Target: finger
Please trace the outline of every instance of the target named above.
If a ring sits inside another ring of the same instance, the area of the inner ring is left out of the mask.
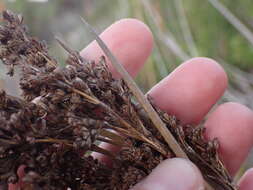
[[[133,76],[135,76],[144,64],[150,54],[152,50],[153,44],[153,38],[151,33],[147,26],[143,23],[135,19],[123,19],[113,24],[104,31],[100,36],[116,57],[130,74]],[[94,41],[83,50],[81,51],[81,55],[86,59],[98,61],[104,53],[95,41]],[[108,60],[109,64],[109,68],[114,74],[114,76],[118,77],[118,75]]]
[[[20,189],[20,188],[23,184],[22,180],[21,179],[23,176],[24,178],[24,170],[25,166],[23,165],[19,167],[18,172],[19,179],[18,183],[14,184],[9,184],[8,189],[11,190],[16,190]]]
[[[239,182],[239,190],[252,190],[253,188],[253,169],[249,169],[242,177]]]
[[[112,165],[113,159],[112,161],[111,157],[105,155],[97,152],[93,152],[92,155],[93,157],[97,159],[102,163],[103,163],[108,166],[111,167]],[[115,153],[119,151],[120,149],[121,148],[107,143],[102,143],[98,146],[104,149],[108,150],[112,152],[116,152]]]
[[[147,26],[141,22],[135,19],[123,19],[113,24],[104,31],[100,36],[120,62],[131,75],[135,76],[139,71],[152,51],[153,43],[153,38],[151,33]],[[81,55],[86,59],[98,61],[103,54],[101,49],[96,42],[93,42],[81,51]],[[96,153],[91,154],[96,158],[108,165],[111,163],[111,159],[101,154]],[[118,147],[105,143],[101,143],[101,147],[107,149],[111,151],[117,151]],[[109,62],[108,66],[112,73],[117,77],[115,70]]]
[[[212,139],[215,137],[217,137],[220,143],[219,153],[226,166],[231,174],[234,175],[248,154],[253,144],[253,112],[247,107],[237,103],[226,103],[217,107],[217,108],[214,112],[210,114],[205,124],[206,132],[208,139]]]
[[[187,61],[181,65],[167,77],[160,82],[148,92],[153,97],[155,104],[163,110],[169,113],[177,116],[183,123],[192,124],[196,124],[200,122],[210,109],[223,94],[227,86],[227,77],[222,67],[212,60],[207,58],[194,58],[188,61]]]
[[[183,159],[177,158],[166,160],[156,167],[150,175],[134,187],[133,188],[132,190],[171,190],[169,189],[178,190],[203,190],[204,186],[203,179],[200,172],[195,165],[191,163],[192,162]]]
[[[184,63],[180,66],[173,72],[167,77],[150,90],[148,94],[151,95],[156,105],[163,110],[175,115],[185,123],[198,123],[204,116],[208,112],[212,105],[216,103],[216,102],[224,92],[227,85],[227,77],[225,73],[221,67],[214,61],[210,59],[206,58],[194,58]],[[104,158],[97,154],[98,158]]]

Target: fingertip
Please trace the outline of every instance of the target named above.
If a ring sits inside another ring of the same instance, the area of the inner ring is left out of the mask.
[[[200,172],[196,166],[194,164],[187,160],[180,158],[175,158],[171,159],[168,159],[164,161],[156,167],[148,177],[134,187],[132,190],[149,190],[153,189],[160,190],[165,190],[169,189],[178,190],[184,189],[191,190],[197,190],[204,189],[204,183],[203,178]],[[183,181],[183,183],[180,182]]]
[[[239,189],[242,190],[248,190],[253,189],[253,168],[252,168],[248,170],[247,170],[240,180],[238,184],[239,184]]]
[[[155,104],[165,111],[166,111],[170,114],[176,115],[183,123],[192,124],[198,124],[208,112],[210,109],[223,94],[227,86],[227,76],[225,72],[221,66],[215,61],[211,59],[202,57],[197,57],[187,61],[182,64],[176,69],[167,77],[160,82],[153,88],[148,93],[153,97]]]
[[[112,158],[101,153],[96,152],[92,152],[92,157],[96,159],[100,162],[108,166],[109,167],[111,167],[113,163],[113,162]],[[99,145],[99,147],[109,151],[115,153],[119,152],[120,148],[120,147],[110,144],[103,142]]]
[[[100,36],[113,53],[131,75],[135,76],[144,64],[147,59],[151,53],[153,46],[153,37],[151,32],[149,28],[142,22],[136,19],[130,18],[122,19],[116,22],[109,27],[103,32],[102,32]],[[81,51],[81,55],[86,59],[98,61],[102,55],[104,55],[101,49],[95,41],[94,41],[85,48]],[[118,75],[114,68],[113,68],[107,59],[110,70],[116,78]]]
[[[253,112],[247,107],[238,103],[233,102],[229,102],[218,106],[214,112],[210,113],[209,117],[205,124],[206,130],[206,134],[209,139],[218,138],[220,143],[219,153],[224,162],[228,169],[231,174],[234,175],[248,154],[253,144]]]
[[[200,65],[202,66],[206,66],[207,70],[208,70],[214,74],[217,79],[218,80],[222,83],[222,87],[225,89],[227,88],[228,82],[228,78],[226,73],[222,66],[219,63],[212,59],[207,57],[196,57],[186,61],[189,63],[199,65],[197,64],[202,64],[204,63],[206,65]]]
[[[153,47],[153,35],[149,27],[143,22],[137,19],[133,18],[124,18],[114,23],[113,25],[117,25],[117,27],[130,27],[129,30],[137,35],[136,37],[138,40],[140,36],[141,37],[144,39],[144,43],[148,46],[149,46],[149,50],[151,51]]]

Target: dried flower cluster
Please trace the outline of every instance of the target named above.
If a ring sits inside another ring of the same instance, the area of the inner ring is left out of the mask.
[[[0,94],[0,187],[7,189],[8,183],[15,183],[22,179],[24,183],[24,190],[36,189],[57,190],[69,189],[76,190],[127,190],[150,173],[162,160],[175,156],[144,111],[135,99],[124,81],[114,79],[108,70],[103,56],[99,63],[83,59],[78,52],[71,50],[63,42],[58,41],[69,54],[66,64],[68,66],[62,68],[57,65],[57,61],[49,55],[46,45],[34,38],[28,36],[21,16],[15,14],[9,11],[3,11],[3,18],[5,22],[0,28],[0,59],[9,69],[8,75],[13,75],[16,65],[21,71],[20,87],[22,91],[22,99],[8,95],[2,90]],[[236,188],[231,184],[231,179],[222,164],[217,154],[218,144],[217,140],[207,142],[203,137],[204,127],[181,126],[179,121],[175,117],[171,116],[160,110],[153,105],[159,115],[163,121],[192,161],[199,167],[206,179],[214,185],[215,189],[231,190]],[[91,151],[98,152],[110,157],[113,161],[112,166],[107,166],[99,162],[90,156]],[[116,153],[109,151],[98,146],[99,142],[105,142],[120,147],[120,151]],[[17,170],[21,165],[25,165],[24,178],[18,179]]]

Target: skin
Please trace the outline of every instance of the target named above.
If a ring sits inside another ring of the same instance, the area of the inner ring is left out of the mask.
[[[161,108],[171,114],[175,114],[184,124],[198,124],[208,113],[208,116],[204,124],[207,129],[206,138],[211,139],[218,137],[220,144],[219,154],[231,174],[235,174],[246,157],[253,144],[253,111],[241,104],[231,102],[219,105],[210,112],[210,110],[223,94],[227,86],[227,76],[223,69],[218,63],[211,59],[199,57],[188,60],[180,65],[177,69],[156,85],[148,92],[153,98],[156,104]],[[153,38],[151,33],[147,26],[138,20],[132,19],[123,19],[113,24],[104,31],[100,36],[119,60],[133,77],[138,73],[151,53],[153,46]],[[176,189],[185,190],[190,190],[203,189],[203,179],[199,171],[195,165],[189,161],[179,158],[163,161],[146,179],[132,188],[135,190],[148,190],[152,189],[163,190]],[[103,53],[96,43],[97,42],[93,42],[81,51],[81,55],[88,59],[98,60]],[[253,189],[253,170],[249,169],[244,175],[239,182],[239,190],[248,190]],[[109,159],[98,154],[94,154],[94,156],[107,164],[111,164]],[[120,77],[118,76],[108,60],[108,64],[115,77]],[[116,151],[115,147],[104,144],[102,146],[109,148],[112,151]],[[17,185],[11,185],[9,189],[13,190],[17,189]],[[184,183],[179,182],[184,181]]]

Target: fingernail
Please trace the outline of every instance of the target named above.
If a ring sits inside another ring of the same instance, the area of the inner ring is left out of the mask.
[[[134,187],[132,190],[167,190],[171,189],[176,190],[204,190],[204,187],[203,178],[200,172],[196,166],[192,163],[191,162],[184,159],[179,158],[175,158],[173,159],[169,159],[164,161],[156,167],[150,175]]]

